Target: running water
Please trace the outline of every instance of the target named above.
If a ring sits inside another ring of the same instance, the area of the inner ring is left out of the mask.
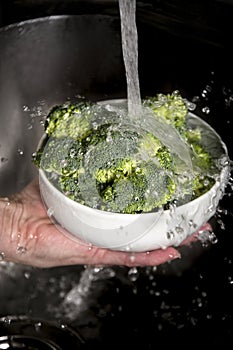
[[[126,74],[127,86],[128,110],[129,115],[134,117],[140,114],[141,101],[139,81],[138,72],[138,39],[136,23],[135,16],[136,18],[136,0],[127,1],[123,0],[119,0],[120,15],[121,21],[122,48]]]

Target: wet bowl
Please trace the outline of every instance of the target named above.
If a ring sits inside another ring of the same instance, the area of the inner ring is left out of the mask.
[[[187,123],[189,128],[199,127],[203,136],[203,144],[213,157],[220,160],[219,172],[215,183],[211,189],[201,196],[184,204],[168,210],[163,210],[156,212],[137,214],[125,214],[109,212],[96,209],[83,205],[70,199],[57,189],[53,185],[48,179],[44,171],[39,168],[39,179],[41,195],[47,210],[48,214],[61,231],[67,233],[70,238],[77,239],[85,244],[117,250],[123,251],[142,252],[170,246],[178,246],[186,238],[195,232],[213,216],[224,193],[226,185],[229,179],[230,170],[227,149],[219,136],[211,126],[193,113],[188,112],[187,117]]]

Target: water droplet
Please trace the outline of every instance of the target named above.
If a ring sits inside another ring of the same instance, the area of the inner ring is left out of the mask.
[[[27,252],[27,248],[22,246],[18,246],[17,249],[17,253],[23,255],[21,254],[25,254]]]
[[[132,253],[130,256],[130,261],[133,263],[135,260],[135,255]]]
[[[39,332],[41,328],[42,324],[41,322],[37,322],[37,324],[36,322],[34,326],[36,331]]]
[[[23,108],[24,113],[25,112],[29,112],[30,110],[28,106],[24,105]]]
[[[226,226],[225,228],[225,223],[222,221],[224,220],[218,219],[217,222],[219,225],[221,230],[225,230]]]
[[[8,159],[7,157],[1,157],[1,163],[5,163],[9,160]]]
[[[219,241],[218,240],[214,232],[213,231],[205,230],[204,231],[200,231],[198,235],[198,240],[200,240],[200,243],[201,241],[203,247],[205,247],[209,245],[210,244],[215,244]]]
[[[4,319],[4,323],[10,325],[11,323],[11,318],[9,317],[5,317]]]
[[[176,226],[175,230],[178,234],[182,234],[184,231],[184,229],[180,226]]]
[[[170,204],[169,209],[171,217],[172,215],[173,217],[176,211],[176,205],[174,204]]]
[[[193,226],[194,229],[197,228],[197,224],[192,221],[194,220],[189,220],[188,224],[190,228],[191,227],[192,228]]]
[[[139,273],[137,267],[132,267],[134,268],[130,268],[128,272],[128,276],[131,281],[134,282],[136,281],[139,275]]]
[[[24,154],[24,150],[22,148],[18,148],[17,151],[20,156],[23,156]]]
[[[210,112],[210,108],[207,106],[206,106],[202,108],[202,112],[206,114],[209,114]]]
[[[25,279],[29,279],[31,275],[30,272],[25,272],[24,275]]]
[[[0,261],[3,261],[5,258],[5,253],[4,252],[0,252]]]
[[[51,207],[52,208],[48,208],[47,213],[48,216],[51,217],[52,217],[54,213],[54,209]]]
[[[196,104],[193,102],[195,101],[191,102],[187,100],[185,98],[184,101],[189,111],[194,111],[196,108]]]
[[[174,231],[170,230],[166,233],[166,235],[168,240],[170,240],[174,239],[175,235]]]

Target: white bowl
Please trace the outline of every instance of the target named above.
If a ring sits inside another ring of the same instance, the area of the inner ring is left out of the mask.
[[[194,114],[189,112],[187,118],[189,125],[198,125],[205,133],[205,141],[207,149],[213,154],[218,155],[222,162],[218,177],[213,187],[203,195],[198,198],[178,207],[163,211],[139,214],[125,214],[108,212],[88,207],[70,199],[57,189],[53,185],[46,176],[43,170],[39,170],[40,189],[42,198],[50,216],[63,228],[69,232],[71,238],[77,238],[85,243],[116,250],[139,252],[148,251],[160,248],[165,248],[169,246],[177,246],[187,237],[196,231],[214,215],[220,200],[224,193],[226,185],[229,179],[230,170],[226,146],[221,140],[218,134],[205,122]]]

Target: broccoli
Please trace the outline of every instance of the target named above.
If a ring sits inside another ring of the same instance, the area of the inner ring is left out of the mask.
[[[192,161],[194,175],[193,182],[193,199],[198,197],[208,191],[214,185],[214,180],[210,174],[210,170],[213,165],[213,161],[212,157],[201,144],[202,135],[199,128],[189,129],[186,125],[186,117],[188,110],[186,103],[178,91],[175,91],[171,94],[158,94],[154,97],[149,97],[143,101],[144,105],[152,109],[155,114],[166,121],[169,124],[175,127],[179,134],[190,147],[190,154]],[[168,167],[171,166],[172,159],[170,159],[168,154],[160,150],[159,151],[156,157],[161,157],[163,162],[168,161]]]
[[[70,104],[66,104],[62,106],[57,106],[53,108],[47,117],[45,123],[45,130],[48,136],[52,136],[56,138],[64,138],[69,137],[74,139],[87,137],[90,130],[90,104],[82,102],[83,103]]]
[[[158,94],[154,97],[150,97],[146,98],[143,102],[144,106],[149,107],[153,111],[160,117],[164,118],[168,123],[172,125],[181,133],[184,131],[185,127],[186,117],[188,109],[181,96],[178,91],[175,91],[171,94],[166,95],[162,94]]]
[[[97,107],[89,102],[73,103],[53,108],[46,119],[44,127],[47,137],[44,143],[34,156],[33,160],[36,165],[44,170],[49,179],[60,190],[71,199],[91,207],[113,212],[135,214],[133,213],[149,212],[167,206],[175,200],[178,192],[176,179],[180,177],[173,153],[158,138],[148,131],[140,131],[135,127],[129,127],[117,113],[111,112],[111,119],[106,117],[106,110]],[[150,108],[158,116],[173,126],[190,146],[190,151],[194,162],[193,198],[198,197],[213,185],[213,181],[207,173],[212,161],[211,157],[201,144],[201,135],[198,129],[188,130],[186,126],[187,106],[177,91],[170,95],[159,94],[155,97],[149,98],[143,101],[143,105]]]
[[[97,184],[102,200],[101,209],[109,211],[128,213],[132,213],[149,212],[156,208],[160,208],[170,200],[175,188],[173,182],[164,169],[156,164],[152,161],[142,161],[138,162],[122,159],[122,165],[124,166],[117,167],[116,172],[112,171],[110,175],[115,174],[107,182],[105,181],[106,177],[103,178],[104,182],[98,182]]]
[[[59,175],[63,175],[68,176],[73,174],[79,167],[81,163],[82,157],[82,151],[80,142],[76,142],[72,139],[68,137],[60,139],[52,137],[51,136],[48,140],[40,158],[40,167],[49,173],[53,172]]]
[[[102,210],[126,213],[133,213],[145,211],[150,211],[156,207],[160,207],[168,201],[169,197],[168,184],[170,181],[164,173],[166,169],[163,168],[159,161],[149,161],[143,159],[144,155],[142,151],[147,152],[147,146],[143,150],[143,146],[145,140],[144,136],[134,131],[122,129],[118,130],[109,126],[105,131],[105,138],[102,137],[97,144],[93,147],[92,143],[86,152],[83,162],[83,171],[79,175],[79,196],[81,196],[81,200],[91,207],[97,207]],[[154,154],[163,147],[158,140],[155,140]],[[103,132],[103,126],[99,127]],[[163,151],[168,153],[168,149]],[[95,135],[97,131],[92,132]],[[150,152],[153,148],[150,146]]]

